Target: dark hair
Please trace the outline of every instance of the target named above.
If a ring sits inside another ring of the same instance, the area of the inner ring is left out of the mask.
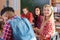
[[[41,9],[40,6],[36,6],[34,9],[34,13],[33,16],[35,17],[36,16],[35,11],[36,7],[37,8]],[[39,11],[41,12],[41,10]],[[40,14],[41,14],[42,13],[40,13]]]
[[[4,7],[1,11],[1,15],[0,13],[1,17],[5,12],[9,11],[14,12],[14,9],[11,7]]]

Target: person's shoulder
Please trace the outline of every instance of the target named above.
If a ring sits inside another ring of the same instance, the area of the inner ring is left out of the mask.
[[[9,22],[7,23],[17,21],[19,19],[20,21],[21,17],[19,16],[14,16],[14,17],[10,19],[6,22]]]
[[[26,18],[23,18],[21,19],[27,22],[28,22],[30,21]]]
[[[32,12],[28,12],[29,15],[33,15]]]
[[[25,20],[29,20],[26,18],[21,18],[21,19]]]
[[[12,21],[11,19],[10,19],[5,22],[8,23]]]
[[[27,12],[30,14],[32,14],[32,12]]]
[[[54,26],[55,22],[52,20],[48,20],[47,24],[48,23],[49,24],[53,24]]]
[[[23,15],[24,15],[24,13],[20,14]]]

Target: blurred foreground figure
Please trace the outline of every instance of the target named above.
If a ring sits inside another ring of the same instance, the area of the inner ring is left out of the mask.
[[[14,9],[10,7],[7,7],[3,8],[1,12],[1,16],[4,18],[7,18],[7,20],[5,19],[6,20],[5,23],[3,30],[3,33],[1,37],[2,40],[36,40],[36,38],[33,30],[31,25],[27,19],[25,18],[20,18],[20,17],[15,15],[14,10]]]

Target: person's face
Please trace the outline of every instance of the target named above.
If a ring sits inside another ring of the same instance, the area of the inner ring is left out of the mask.
[[[40,9],[38,8],[35,9],[35,14],[38,15],[40,15]]]
[[[47,17],[51,15],[51,8],[47,7],[44,7],[43,12],[45,17],[46,16]]]
[[[5,22],[8,18],[8,16],[6,12],[2,15],[2,17],[4,20]]]
[[[5,19],[3,20],[8,20],[11,16],[13,13],[14,12],[8,11],[6,12],[1,16]]]
[[[29,13],[28,12],[28,11],[25,7],[23,10],[24,15],[25,14]]]

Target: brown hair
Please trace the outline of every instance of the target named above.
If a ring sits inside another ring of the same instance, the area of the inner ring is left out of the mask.
[[[28,11],[28,7],[24,7],[23,9],[27,9]]]

